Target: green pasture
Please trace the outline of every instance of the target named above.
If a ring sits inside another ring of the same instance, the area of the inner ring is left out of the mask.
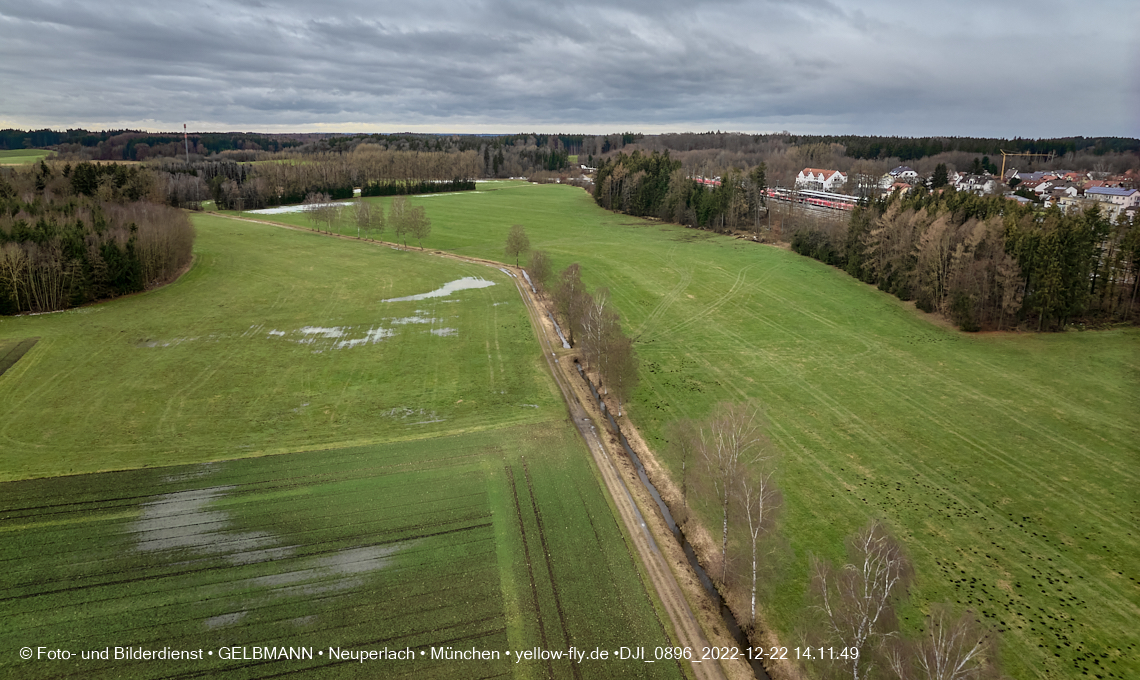
[[[264,677],[305,671],[308,677],[358,677],[361,663],[329,659],[327,649],[428,651],[414,661],[368,661],[369,677],[548,677],[571,677],[567,661],[515,663],[506,650],[617,647],[631,643],[665,645],[667,639],[573,427],[563,420],[538,428],[520,424],[486,432],[324,451],[0,484],[0,565],[1,637],[12,649],[0,659],[0,672],[29,678],[92,677],[158,678],[189,674]],[[47,645],[53,649],[94,650],[121,647],[214,650],[201,660],[144,662],[89,659],[18,661],[15,649]],[[626,661],[582,666],[584,677],[679,677],[679,666]],[[220,659],[216,650],[231,647],[309,647],[312,660]],[[500,651],[495,661],[432,661],[431,647]]]
[[[424,247],[502,260],[505,237],[512,224],[524,224],[533,247],[548,250],[557,268],[579,261],[589,287],[607,286],[642,359],[641,383],[629,413],[675,475],[681,468],[662,439],[665,424],[679,417],[705,417],[719,400],[756,400],[771,420],[770,435],[784,454],[778,469],[786,503],[782,529],[795,553],[785,582],[769,585],[768,609],[786,644],[795,647],[802,635],[809,556],[841,559],[844,539],[872,517],[885,518],[904,542],[917,571],[911,606],[902,609],[904,627],[916,629],[928,603],[946,602],[972,610],[1001,635],[1006,670],[1014,677],[1137,677],[1140,612],[1138,509],[1140,410],[1140,333],[1135,328],[1058,334],[964,334],[938,326],[904,304],[825,265],[773,247],[605,212],[582,190],[563,185],[480,184],[480,191],[410,199],[426,208],[434,228]],[[698,502],[698,513],[716,519],[717,508]],[[303,225],[303,216],[279,217]]]
[[[0,150],[0,165],[28,165],[53,156],[55,152],[43,149],[18,149],[16,150]]]
[[[472,431],[516,423],[547,422],[565,411],[544,369],[523,304],[511,278],[494,268],[464,264],[378,246],[364,248],[316,235],[199,214],[193,219],[199,234],[192,269],[174,284],[145,294],[54,314],[0,319],[0,339],[39,336],[39,343],[2,376],[0,395],[0,480],[182,463]],[[389,302],[385,299],[429,292],[463,277],[483,278],[494,285],[421,301]]]
[[[165,288],[67,312],[0,319],[0,354],[28,349],[0,378],[0,579],[0,635],[11,651],[0,659],[0,675],[26,677],[274,676],[302,671],[323,676],[571,677],[569,663],[485,662],[334,663],[315,653],[331,646],[356,650],[444,647],[509,650],[668,645],[667,630],[545,365],[512,278],[493,268],[210,215],[196,215],[195,263],[187,274]],[[215,650],[223,646],[312,647],[314,661],[223,661],[215,655],[195,662],[21,661],[15,651],[24,646],[83,651],[118,646]],[[678,677],[678,665],[619,663],[580,667],[584,677]],[[429,292],[463,277],[480,277],[495,285],[417,301],[384,301]]]

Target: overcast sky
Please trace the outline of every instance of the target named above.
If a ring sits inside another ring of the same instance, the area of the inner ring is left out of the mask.
[[[375,1],[185,0],[178,2],[35,0],[0,0],[0,128],[130,128],[252,131],[617,132],[708,131],[1000,136],[1140,136],[1140,0],[1007,2],[983,0],[885,2],[844,0],[712,2],[667,0],[540,2],[535,0]]]

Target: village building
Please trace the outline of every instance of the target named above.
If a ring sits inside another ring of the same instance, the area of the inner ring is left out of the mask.
[[[913,183],[917,181],[918,177],[918,172],[908,166],[898,166],[884,174],[880,180],[880,186],[885,189],[889,188],[894,184],[898,182]]]
[[[1134,214],[1140,207],[1140,190],[1114,187],[1089,187],[1085,192],[1086,202],[1096,201],[1111,219],[1116,219],[1121,213]]]
[[[813,168],[804,168],[796,177],[795,186],[797,190],[809,189],[807,190],[835,191],[843,187],[847,181],[847,175],[839,171]]]

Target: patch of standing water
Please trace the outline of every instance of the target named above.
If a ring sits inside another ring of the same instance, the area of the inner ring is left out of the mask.
[[[483,288],[495,285],[495,283],[481,278],[471,277],[466,277],[452,281],[433,291],[426,293],[382,300],[382,302],[392,302],[415,301],[439,297],[444,297],[461,290]]]
[[[563,334],[561,329],[557,322],[553,316],[549,311],[548,315],[558,335],[562,342],[564,349],[570,349],[570,345]]]
[[[349,348],[366,344],[374,344],[378,342],[382,339],[394,335],[394,331],[383,328],[370,328],[363,338],[344,340],[337,342],[334,346],[335,349]]]
[[[421,324],[428,324],[437,321],[437,319],[419,315],[424,313],[417,309],[416,315],[409,317],[391,319],[390,322],[394,325]]]
[[[307,205],[303,204],[245,211],[248,214],[257,214],[266,215],[281,214],[303,212],[311,208],[316,208],[330,206],[341,206],[346,205],[343,203],[328,203],[324,204],[311,204]]]
[[[239,532],[227,531],[231,521],[227,512],[205,509],[234,487],[219,486],[160,495],[142,506],[140,517],[132,526],[141,552],[187,549],[207,554],[222,555],[231,564],[243,564],[278,559],[291,553],[291,548],[272,548],[276,541],[267,534],[259,532]]]
[[[333,339],[342,337],[345,333],[344,328],[340,327],[327,328],[319,327],[306,326],[299,329],[300,333],[307,336],[318,336],[327,339]]]

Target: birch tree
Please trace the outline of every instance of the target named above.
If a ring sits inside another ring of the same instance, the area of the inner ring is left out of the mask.
[[[781,495],[773,482],[774,468],[767,466],[752,474],[743,474],[740,478],[739,498],[744,511],[751,546],[751,594],[750,623],[754,629],[756,622],[756,603],[758,563],[758,544],[762,536],[774,530],[776,510],[782,505]]]
[[[814,560],[812,586],[818,601],[818,608],[823,614],[827,632],[833,644],[854,652],[845,658],[837,658],[836,662],[846,667],[849,676],[854,680],[866,679],[872,668],[870,653],[880,641],[895,634],[893,599],[905,593],[911,574],[911,567],[900,546],[877,519],[860,531],[848,543],[849,562],[837,569],[827,562]]]
[[[727,552],[729,521],[729,508],[739,482],[742,466],[747,462],[757,462],[760,458],[766,441],[762,429],[762,419],[756,409],[746,404],[734,403],[722,403],[714,407],[714,416],[701,427],[702,456],[722,510],[722,558],[721,583],[727,582]]]
[[[1000,675],[996,661],[996,640],[990,631],[980,624],[973,613],[968,610],[956,618],[948,605],[934,605],[925,620],[924,635],[917,643],[908,645],[900,641],[890,646],[886,654],[887,664],[898,680],[979,680]]]

